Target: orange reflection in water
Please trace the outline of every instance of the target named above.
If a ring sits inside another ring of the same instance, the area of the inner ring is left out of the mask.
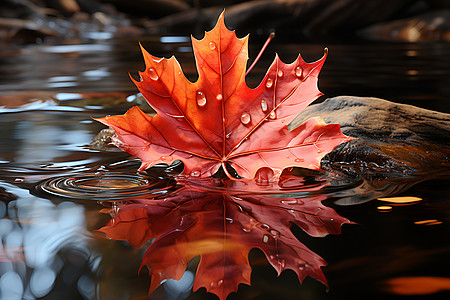
[[[154,239],[144,255],[141,267],[148,267],[151,275],[150,292],[155,290],[165,279],[181,280],[187,266],[195,256],[201,256],[193,284],[194,291],[202,287],[215,294],[221,299],[226,299],[227,295],[236,291],[240,283],[250,284],[251,268],[248,258],[249,251],[254,248],[261,249],[278,274],[287,269],[293,270],[301,282],[307,275],[327,284],[321,268],[327,264],[323,259],[300,242],[293,234],[290,229],[293,222],[311,236],[318,237],[340,233],[342,224],[352,222],[340,216],[331,208],[324,206],[321,202],[330,196],[320,192],[323,188],[331,186],[329,181],[316,181],[306,184],[303,178],[288,175],[277,184],[269,183],[263,186],[257,181],[236,181],[208,179],[188,180],[177,181],[181,187],[172,194],[150,196],[146,199],[136,199],[122,200],[117,206],[117,210],[108,224],[99,230],[112,239],[123,240],[135,247],[141,247],[149,240]]]
[[[382,205],[384,206],[378,206],[377,209],[381,212],[388,212],[392,210],[392,206]]]
[[[432,294],[444,291],[450,290],[450,278],[444,277],[438,277],[418,276],[416,277],[399,277],[386,280],[382,282],[383,286],[382,289],[386,292],[401,295],[423,295]]]
[[[410,204],[418,202],[423,201],[423,199],[418,197],[408,196],[405,196],[401,197],[393,197],[381,198],[377,198],[377,200],[394,204]]]
[[[443,222],[436,219],[431,219],[429,220],[423,220],[414,222],[414,224],[419,225],[438,225],[443,223]]]

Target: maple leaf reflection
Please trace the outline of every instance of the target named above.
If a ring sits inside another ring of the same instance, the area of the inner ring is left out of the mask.
[[[284,270],[291,269],[295,272],[301,283],[306,276],[311,276],[326,285],[326,280],[321,270],[326,263],[322,258],[310,250],[295,237],[290,229],[292,222],[311,236],[322,237],[328,234],[339,234],[343,223],[351,223],[348,219],[341,217],[331,208],[325,206],[320,203],[330,195],[319,192],[331,184],[329,180],[315,180],[307,183],[303,177],[286,175],[277,183],[264,182],[263,188],[258,181],[241,181],[210,179],[189,179],[178,181],[181,187],[170,195],[151,197],[147,200],[138,199],[121,201],[108,225],[99,229],[112,239],[126,241],[134,247],[140,247],[150,239],[154,239],[144,255],[141,267],[148,266],[151,275],[150,294],[166,279],[180,280],[184,273],[189,262],[196,256],[201,256],[194,282],[194,291],[201,287],[223,299],[236,290],[241,282],[250,285],[251,269],[248,258],[249,251],[254,248],[259,248],[264,252],[269,262],[279,274]]]

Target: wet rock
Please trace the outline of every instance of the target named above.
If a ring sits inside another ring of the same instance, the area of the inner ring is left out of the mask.
[[[105,129],[103,129],[94,137],[92,141],[89,145],[89,149],[95,150],[110,151],[117,151],[117,152],[121,151],[116,147],[111,144],[111,138],[114,134],[115,133],[113,129],[109,128]]]
[[[403,178],[420,176],[424,178],[432,178],[450,174],[450,114],[441,113],[403,104],[394,103],[383,99],[346,96],[341,96],[325,100],[319,104],[311,105],[296,117],[289,126],[295,128],[309,118],[319,115],[327,123],[339,123],[343,133],[357,139],[340,145],[322,159],[322,165],[324,169],[341,172],[347,175],[356,176],[362,175],[366,179],[372,182],[392,178]]]
[[[369,39],[387,41],[412,42],[420,42],[441,41],[450,42],[450,10],[441,10],[431,12],[410,18],[381,23],[369,27],[360,31],[359,34],[364,37]]]

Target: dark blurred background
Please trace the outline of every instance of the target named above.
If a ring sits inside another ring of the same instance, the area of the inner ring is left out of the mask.
[[[183,35],[200,34],[207,28],[211,28],[220,12],[226,7],[226,21],[228,26],[242,36],[251,33],[253,38],[260,36],[264,39],[270,31],[276,31],[279,38],[313,41],[336,39],[352,39],[409,42],[450,41],[450,0],[379,0],[375,1],[355,0],[256,0],[252,1],[226,0],[217,1],[209,0],[2,0],[0,4],[0,39],[26,43],[40,43],[52,38],[69,39],[87,31],[110,33],[116,35],[179,34]]]

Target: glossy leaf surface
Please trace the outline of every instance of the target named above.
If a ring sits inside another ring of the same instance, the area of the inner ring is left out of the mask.
[[[170,163],[174,160],[181,160],[184,164],[183,174],[198,177],[211,176],[222,166],[226,173],[226,163],[234,168],[242,178],[252,179],[260,168],[271,168],[277,178],[283,169],[292,166],[319,169],[321,158],[339,144],[350,139],[342,134],[338,124],[327,125],[318,118],[312,118],[290,132],[286,126],[294,117],[321,94],[317,88],[317,78],[327,55],[312,63],[307,63],[299,56],[292,64],[285,64],[276,56],[259,86],[253,90],[246,85],[245,74],[248,57],[248,37],[240,39],[225,27],[223,13],[212,31],[207,32],[202,40],[191,39],[199,75],[198,80],[192,83],[185,77],[177,60],[173,57],[168,59],[152,56],[142,48],[146,67],[145,71],[140,73],[141,80],[134,83],[157,113],[154,117],[148,116],[135,106],[122,116],[110,116],[98,120],[116,130],[113,141],[117,146],[142,160],[141,171],[158,163]]]

